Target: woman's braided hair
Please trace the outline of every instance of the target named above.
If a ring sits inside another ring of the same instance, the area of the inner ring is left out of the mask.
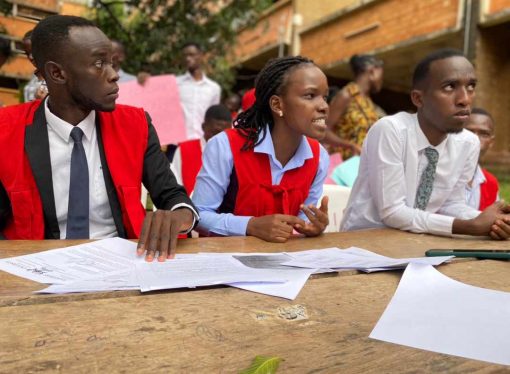
[[[269,103],[271,96],[276,95],[280,95],[286,83],[286,79],[293,70],[303,64],[313,64],[313,61],[305,57],[299,56],[290,56],[269,60],[257,76],[255,83],[255,93],[256,101],[247,111],[240,113],[234,122],[234,127],[247,139],[242,150],[248,150],[252,149],[264,139],[266,135],[266,127],[268,124],[272,131],[274,123],[271,109]],[[259,140],[259,135],[262,131],[263,135]]]

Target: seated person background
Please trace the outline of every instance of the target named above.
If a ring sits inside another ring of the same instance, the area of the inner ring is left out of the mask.
[[[0,229],[3,236],[9,239],[63,239],[121,237],[140,238],[139,254],[147,250],[147,259],[152,260],[157,250],[161,261],[174,251],[179,231],[191,230],[198,217],[190,200],[182,187],[177,184],[165,156],[161,153],[158,138],[149,118],[142,109],[114,104],[118,96],[117,75],[112,66],[112,45],[109,39],[89,21],[78,17],[57,15],[48,17],[38,24],[32,34],[32,52],[37,66],[47,83],[49,95],[44,101],[37,101],[1,109],[0,114],[0,168]],[[142,180],[160,211],[145,216],[145,211],[140,202]]]
[[[323,232],[328,223],[327,208],[327,196],[323,199],[320,209],[315,207],[322,193],[322,187],[328,167],[328,154],[316,139],[324,137],[327,128],[326,121],[328,110],[326,99],[328,87],[325,75],[311,60],[298,56],[270,60],[256,78],[256,101],[247,111],[240,113],[234,123],[235,128],[218,134],[207,143],[203,157],[203,165],[196,182],[193,199],[201,215],[201,222],[197,229],[202,234],[225,235],[252,235],[268,241],[285,242],[292,234],[294,229],[307,236],[315,236]]]
[[[205,114],[205,118],[202,125],[203,135],[202,139],[194,139],[179,143],[171,161],[171,169],[175,176],[178,183],[184,186],[189,195],[193,192],[197,176],[199,171],[202,166],[202,153],[206,143],[211,138],[217,134],[227,129],[232,127],[232,119],[230,110],[224,105],[218,104],[208,108]]]
[[[466,187],[466,200],[468,205],[476,209],[483,210],[499,199],[499,186],[496,177],[486,170],[481,168],[480,164],[478,164],[475,171],[474,177],[468,183]],[[480,141],[480,154],[479,159],[482,159],[494,142],[494,123],[491,115],[486,111],[480,108],[473,108],[466,129],[477,135]]]
[[[464,129],[469,117],[476,84],[476,76],[472,64],[458,51],[448,49],[436,51],[424,58],[416,67],[413,76],[413,87],[411,98],[417,109],[417,114],[400,113],[380,119],[370,130],[362,148],[360,172],[352,191],[341,226],[343,231],[389,226],[394,228],[420,233],[428,233],[440,235],[462,234],[471,235],[490,235],[495,239],[507,239],[510,233],[508,206],[495,204],[482,213],[468,206],[465,201],[465,186],[472,177],[477,164],[479,151],[479,140],[474,134]]]

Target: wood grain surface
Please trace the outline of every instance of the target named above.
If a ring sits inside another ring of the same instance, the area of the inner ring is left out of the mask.
[[[283,360],[278,373],[469,373],[506,372],[505,367],[462,358],[438,354],[369,339],[368,336],[394,293],[401,275],[400,271],[322,278],[308,282],[296,300],[290,301],[231,288],[220,288],[182,292],[168,292],[146,295],[4,307],[0,308],[0,373],[27,373],[50,372],[75,373],[235,373],[248,366],[256,355],[280,356]],[[442,273],[468,284],[510,292],[510,262],[485,260],[447,264],[438,268]]]

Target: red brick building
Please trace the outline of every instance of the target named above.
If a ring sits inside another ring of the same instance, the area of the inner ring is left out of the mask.
[[[262,14],[255,28],[243,30],[239,35],[236,57],[236,64],[242,76],[259,70],[269,58],[285,54],[301,54],[313,59],[327,74],[331,84],[342,84],[352,78],[348,64],[349,57],[357,53],[372,53],[385,60],[385,91],[375,99],[389,113],[411,107],[408,96],[412,71],[416,63],[428,53],[438,48],[451,47],[463,50],[475,65],[479,79],[476,104],[493,113],[497,128],[496,143],[488,157],[488,161],[510,164],[510,51],[510,0],[339,0],[280,0]]]

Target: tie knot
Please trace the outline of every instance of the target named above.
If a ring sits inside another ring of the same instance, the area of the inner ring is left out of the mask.
[[[70,135],[74,142],[77,143],[81,142],[82,138],[84,134],[82,130],[80,128],[76,127],[75,126],[72,130]]]
[[[430,163],[437,163],[438,159],[438,154],[437,150],[431,147],[427,147],[425,150],[425,154],[427,158]]]

